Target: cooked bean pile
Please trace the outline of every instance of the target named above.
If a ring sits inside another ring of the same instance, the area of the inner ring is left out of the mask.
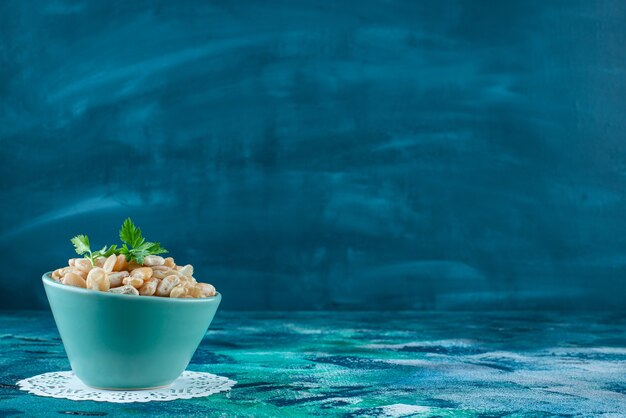
[[[177,266],[172,257],[163,258],[157,255],[150,255],[145,257],[142,265],[132,262],[127,262],[125,256],[113,254],[107,258],[103,257],[96,258],[94,264],[87,258],[76,258],[68,260],[68,267],[60,268],[51,273],[52,279],[62,284],[111,293],[180,298],[202,298],[214,296],[216,292],[214,287],[210,284],[197,282],[193,275],[193,265]]]

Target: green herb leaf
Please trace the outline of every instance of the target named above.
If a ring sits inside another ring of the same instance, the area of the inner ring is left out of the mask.
[[[160,243],[156,243],[148,242],[144,244],[149,244],[147,248],[147,249],[151,255],[155,255],[159,254],[168,253],[168,252],[169,251],[162,247]]]
[[[127,218],[123,224],[119,233],[120,240],[124,243],[134,248],[142,245],[145,240],[142,236],[141,230],[135,226],[131,219]]]
[[[82,255],[87,254],[85,253],[91,254],[90,246],[88,237],[85,235],[78,235],[71,239],[71,241],[77,254]]]
[[[118,254],[119,252],[117,249],[117,245],[112,245],[108,247],[105,245],[102,249],[94,252],[92,254],[93,259],[100,257],[109,257],[109,256],[114,254]]]
[[[141,264],[146,256],[167,253],[167,250],[161,247],[160,243],[149,242],[143,237],[140,229],[136,227],[130,218],[127,218],[123,224],[119,233],[120,238],[124,244],[118,251],[119,254],[124,254],[128,261],[135,261],[140,264]]]

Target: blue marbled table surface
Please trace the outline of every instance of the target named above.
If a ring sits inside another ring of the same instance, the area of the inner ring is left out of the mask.
[[[310,416],[319,415],[342,416],[514,417],[519,416],[626,416],[626,314],[562,314],[539,312],[460,313],[420,312],[416,313],[250,312],[219,312],[188,369],[209,372],[229,377],[239,382],[230,392],[197,399],[141,404],[113,404],[38,397],[16,389],[15,381],[49,371],[69,370],[69,365],[50,313],[43,312],[5,312],[0,315],[0,416],[147,416]]]

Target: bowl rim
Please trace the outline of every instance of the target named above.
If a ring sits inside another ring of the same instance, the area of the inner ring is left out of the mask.
[[[197,303],[195,304],[209,303],[221,300],[221,293],[217,292],[215,296],[203,298],[173,298],[156,296],[130,295],[98,291],[71,286],[57,282],[51,278],[52,270],[41,275],[44,286],[49,286],[60,289],[67,292],[93,296],[102,297],[122,298],[128,300],[128,298],[136,298],[143,301],[158,303]]]

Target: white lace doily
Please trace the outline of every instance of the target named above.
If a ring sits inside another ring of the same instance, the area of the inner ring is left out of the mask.
[[[39,396],[62,398],[73,400],[88,400],[102,402],[123,403],[161,401],[165,401],[203,397],[220,392],[229,390],[237,383],[229,378],[201,372],[186,371],[168,387],[150,390],[116,391],[95,389],[85,385],[70,371],[45,373],[16,382],[20,389]]]

